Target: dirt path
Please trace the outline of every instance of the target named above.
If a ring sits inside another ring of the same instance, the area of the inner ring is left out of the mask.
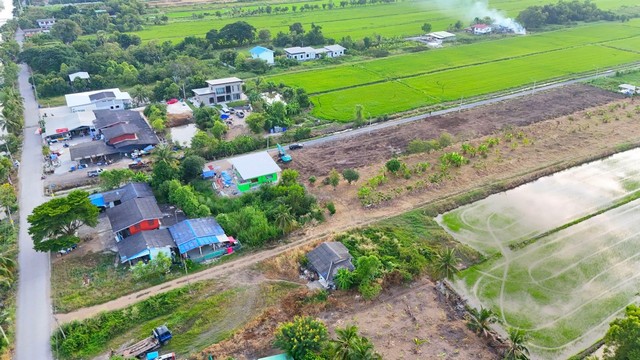
[[[566,117],[542,122],[521,128],[540,144],[533,146],[523,147],[494,162],[487,161],[483,170],[468,166],[460,170],[459,176],[434,190],[399,199],[382,207],[367,210],[358,205],[354,195],[358,186],[341,185],[336,192],[318,188],[313,189],[321,200],[335,200],[338,207],[338,215],[328,218],[326,222],[314,228],[307,228],[292,234],[289,238],[295,240],[290,243],[246,255],[195,274],[143,290],[103,304],[81,309],[67,314],[57,314],[60,323],[88,318],[100,312],[122,308],[156,294],[186,285],[186,281],[196,281],[223,277],[228,274],[241,272],[264,260],[311,242],[330,238],[334,234],[399,214],[433,201],[464,193],[470,190],[497,182],[516,182],[522,179],[530,180],[548,173],[551,167],[555,171],[614,152],[620,143],[636,143],[640,137],[640,129],[637,125],[637,119],[640,115],[636,114],[632,118],[623,117],[616,121],[600,123],[598,118],[578,121]],[[375,164],[361,172],[364,179],[367,172],[373,173],[380,164]]]

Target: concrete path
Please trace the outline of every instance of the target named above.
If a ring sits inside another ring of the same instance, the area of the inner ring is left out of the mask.
[[[21,63],[19,77],[20,92],[24,100],[25,111],[24,115],[25,119],[24,140],[21,163],[19,171],[19,185],[20,195],[19,199],[20,213],[19,254],[18,260],[19,266],[16,325],[17,331],[15,360],[46,360],[53,359],[51,351],[50,341],[52,312],[50,296],[50,259],[48,253],[39,253],[33,250],[33,243],[28,231],[27,217],[34,208],[45,201],[41,179],[42,167],[41,144],[40,136],[35,134],[38,124],[38,108],[32,88],[28,81],[30,75],[28,67]],[[21,40],[21,34],[15,37]]]

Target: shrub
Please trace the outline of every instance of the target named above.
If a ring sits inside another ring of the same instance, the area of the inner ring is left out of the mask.
[[[311,185],[314,185],[317,180],[318,179],[314,176],[310,176],[308,180]]]
[[[402,163],[400,160],[394,158],[386,162],[385,166],[387,170],[394,174],[399,170],[401,169]]]
[[[353,182],[357,182],[360,176],[358,172],[356,170],[348,168],[348,169],[343,170],[342,174],[344,179],[350,184]]]
[[[373,282],[365,282],[363,283],[362,283],[358,286],[358,290],[362,296],[365,300],[370,300],[376,298],[380,293],[382,289],[380,284]]]
[[[335,204],[332,202],[328,202],[326,205],[327,210],[329,211],[330,215],[334,215],[336,212]]]
[[[355,283],[354,276],[352,272],[345,268],[339,268],[334,278],[334,282],[337,289],[343,290],[347,290],[351,288]]]
[[[310,317],[306,317],[296,316],[293,322],[281,323],[276,330],[274,345],[283,350],[295,359],[303,359],[309,354],[313,354],[319,352],[323,347],[328,338],[328,332],[326,326],[321,322]]]
[[[452,165],[456,167],[459,167],[468,162],[468,160],[461,155],[456,152],[452,152],[450,153],[446,153],[441,156],[440,160],[442,164]]]
[[[446,132],[445,132],[441,134],[438,140],[438,143],[440,148],[444,148],[452,144],[453,143],[453,139],[452,135]]]

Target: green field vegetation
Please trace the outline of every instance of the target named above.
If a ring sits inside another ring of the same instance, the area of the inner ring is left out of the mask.
[[[239,287],[222,290],[218,284],[209,281],[196,283],[185,287],[157,295],[121,310],[106,312],[87,320],[62,325],[65,337],[58,330],[52,337],[52,348],[58,359],[77,359],[94,357],[111,349],[118,349],[121,345],[140,340],[149,336],[153,328],[165,324],[173,333],[173,339],[163,347],[163,352],[175,352],[182,357],[227,338],[237,329],[249,321],[266,307],[274,304],[278,299],[297,286],[289,283],[269,283],[259,287]]]
[[[640,282],[636,270],[640,263],[640,236],[635,219],[640,215],[640,205],[638,201],[637,184],[640,179],[640,164],[636,161],[639,150],[631,150],[597,162],[567,170],[443,214],[438,220],[457,240],[485,254],[489,260],[463,271],[454,285],[473,305],[491,308],[505,326],[524,329],[530,335],[529,348],[536,358],[545,359],[565,358],[589,346],[606,332],[609,322],[628,304],[634,302]]]
[[[246,21],[258,29],[269,29],[274,36],[279,31],[288,31],[288,25],[297,22],[301,23],[309,29],[312,23],[322,26],[324,35],[338,39],[348,36],[357,39],[378,34],[387,37],[416,35],[421,33],[420,26],[426,22],[432,23],[434,30],[444,30],[451,24],[464,17],[466,10],[460,9],[441,10],[436,4],[417,1],[400,1],[396,3],[340,8],[338,2],[334,2],[336,6],[333,10],[320,10],[281,14],[275,14],[243,17],[242,20]],[[143,40],[180,41],[186,36],[196,35],[201,37],[212,28],[219,29],[225,25],[240,20],[236,17],[216,18],[213,14],[216,8],[199,11],[196,6],[195,10],[185,9],[179,13],[172,11],[167,14],[173,21],[166,25],[149,26],[145,29],[137,33]],[[504,12],[509,16],[515,17],[520,11],[529,6],[540,5],[539,1],[529,0],[502,0],[489,2],[491,6]],[[601,9],[617,9],[626,4],[624,0],[596,0],[595,2]],[[208,12],[212,15],[204,19],[185,21],[177,15],[185,13],[189,16],[193,13],[201,13]],[[246,3],[235,3],[238,7],[243,7]],[[246,9],[257,7],[251,3]],[[229,5],[222,5],[221,9]]]
[[[624,84],[629,84],[637,86],[640,86],[640,71],[631,71],[627,72],[619,72],[615,74],[615,76],[596,79],[589,82],[589,84],[608,90],[617,92],[619,89],[619,85]]]
[[[310,93],[315,104],[313,114],[318,117],[341,121],[353,120],[353,109],[356,104],[363,104],[367,114],[372,117],[404,111],[420,107],[527,85],[553,79],[638,61],[640,57],[638,53],[610,47],[609,42],[637,41],[640,22],[636,20],[626,24],[599,23],[539,34],[478,43],[343,65],[275,76],[266,79],[279,83],[303,87]]]

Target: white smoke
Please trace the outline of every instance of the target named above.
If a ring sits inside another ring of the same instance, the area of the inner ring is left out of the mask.
[[[465,21],[469,22],[476,18],[480,18],[489,17],[493,20],[495,25],[499,25],[510,29],[517,34],[526,34],[526,29],[512,18],[507,17],[504,13],[496,9],[490,8],[487,0],[436,0],[436,4],[443,10],[455,16],[462,16]]]

